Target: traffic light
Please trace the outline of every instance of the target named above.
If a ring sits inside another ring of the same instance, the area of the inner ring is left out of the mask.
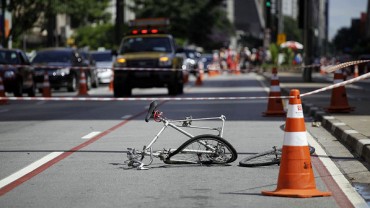
[[[266,18],[266,28],[271,28],[271,0],[265,0],[265,4]]]
[[[269,8],[271,7],[271,0],[266,0],[266,7]]]

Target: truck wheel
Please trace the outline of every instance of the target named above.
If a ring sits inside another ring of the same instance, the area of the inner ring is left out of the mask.
[[[128,97],[132,95],[132,91],[131,87],[126,84],[127,85],[120,83],[122,84],[118,83],[114,83],[114,97]]]

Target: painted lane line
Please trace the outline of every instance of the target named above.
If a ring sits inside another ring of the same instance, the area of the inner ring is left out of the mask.
[[[311,134],[307,132],[307,137],[309,144],[315,148],[315,152],[318,157],[311,157],[313,165],[314,165],[322,178],[322,179],[329,189],[333,192],[333,196],[340,207],[368,207],[365,201],[345,177],[339,169],[322,148],[318,143],[312,136]]]
[[[8,112],[10,110],[8,109],[2,109],[1,111],[0,109],[0,113]]]
[[[120,118],[122,119],[127,119],[131,117],[133,115],[125,115]]]
[[[35,162],[20,170],[5,178],[0,181],[0,189],[9,184],[31,172],[38,168],[44,164],[57,157],[63,153],[64,152],[53,152],[49,154]]]
[[[102,132],[97,131],[96,132],[92,132],[80,138],[83,139],[90,139],[100,134]]]

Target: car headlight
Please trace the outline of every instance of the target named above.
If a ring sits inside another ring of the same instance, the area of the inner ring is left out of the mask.
[[[172,63],[171,59],[169,57],[165,56],[161,57],[159,59],[159,66],[170,66]]]
[[[116,64],[114,65],[119,66],[126,66],[126,59],[122,57],[118,57],[116,60]]]
[[[14,78],[15,76],[15,72],[13,71],[5,71],[4,74],[4,78]]]
[[[58,69],[53,73],[54,77],[55,75],[59,75],[64,76],[69,74],[70,72],[70,68],[60,68],[62,69]]]

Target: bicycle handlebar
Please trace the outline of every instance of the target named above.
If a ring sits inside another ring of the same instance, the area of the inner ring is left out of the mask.
[[[152,101],[150,104],[147,114],[145,118],[145,121],[148,122],[149,122],[149,121],[153,114],[155,109],[156,109],[157,105],[157,102],[156,101]]]

